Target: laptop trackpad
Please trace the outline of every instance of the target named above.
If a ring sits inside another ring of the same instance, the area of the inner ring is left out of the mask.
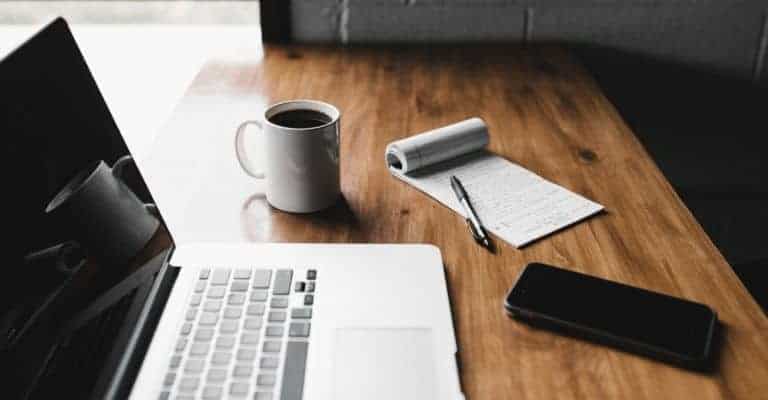
[[[362,328],[341,328],[336,331],[334,358],[335,371],[334,376],[335,400],[349,400],[436,399],[436,388],[433,353],[433,342],[431,328],[394,328],[364,327]]]

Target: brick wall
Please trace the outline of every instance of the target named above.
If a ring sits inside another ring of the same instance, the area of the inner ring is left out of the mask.
[[[768,82],[768,2],[763,0],[449,0],[291,0],[293,40],[350,43],[393,42],[475,42],[504,41],[527,42],[550,41],[602,46],[687,64],[702,66],[731,75]]]

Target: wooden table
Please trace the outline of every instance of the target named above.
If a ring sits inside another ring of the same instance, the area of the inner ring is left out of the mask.
[[[145,175],[177,242],[221,240],[299,242],[433,243],[442,250],[459,343],[464,391],[470,399],[630,398],[669,399],[754,398],[768,395],[768,321],[626,124],[587,73],[569,53],[557,48],[375,48],[267,47],[250,62],[211,62],[204,68],[160,136],[151,156],[144,162]],[[384,145],[393,140],[473,116],[483,117],[491,130],[491,150],[555,182],[605,205],[608,212],[519,250],[498,240],[499,250],[494,256],[473,243],[461,217],[388,174],[383,161]],[[717,311],[725,327],[721,358],[715,374],[696,373],[592,344],[537,330],[507,318],[502,310],[502,298],[524,265],[536,260],[708,304]],[[345,200],[333,209],[312,215],[292,215],[269,208],[260,192],[262,187],[239,171],[232,149],[234,127],[244,118],[255,118],[267,104],[291,98],[313,98],[333,103],[342,110],[342,188]]]

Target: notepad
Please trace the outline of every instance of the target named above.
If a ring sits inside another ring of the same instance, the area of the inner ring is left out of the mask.
[[[603,206],[563,187],[551,182],[520,166],[487,150],[489,135],[485,124],[480,118],[472,118],[461,122],[391,143],[386,148],[385,159],[390,172],[396,177],[420,190],[466,218],[464,212],[450,186],[450,176],[455,175],[460,179],[476,212],[485,228],[500,238],[518,248],[589,217],[603,210]]]

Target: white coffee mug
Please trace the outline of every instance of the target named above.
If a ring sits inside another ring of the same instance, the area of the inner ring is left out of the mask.
[[[123,173],[126,167],[135,162],[129,154],[118,159],[111,168],[102,159],[92,163],[78,173],[66,183],[47,205],[46,212],[66,226],[75,241],[92,257],[102,264],[117,267],[125,266],[143,249],[153,236],[160,223],[156,215],[156,206],[150,203],[145,204],[123,180]]]
[[[320,101],[308,100],[293,100],[274,104],[266,109],[261,121],[246,120],[237,129],[235,137],[236,156],[243,170],[252,177],[266,180],[266,199],[274,207],[284,211],[298,213],[308,213],[324,209],[334,204],[340,196],[339,148],[340,147],[339,128],[340,113],[336,107]],[[265,169],[261,172],[249,159],[245,144],[246,127],[251,124],[257,125],[264,136]],[[318,113],[325,117],[314,123],[302,123],[300,118],[296,119],[296,123],[292,123],[291,115],[301,116],[302,112],[311,114]]]

